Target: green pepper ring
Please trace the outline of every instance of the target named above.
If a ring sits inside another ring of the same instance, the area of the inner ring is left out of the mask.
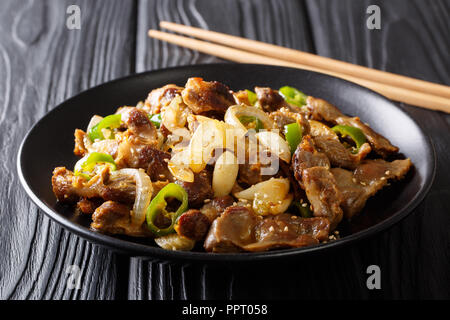
[[[334,132],[338,133],[343,137],[348,136],[355,142],[356,146],[356,150],[360,150],[358,149],[366,142],[366,138],[364,134],[361,129],[355,127],[344,125],[337,125],[332,128],[331,128]]]
[[[162,189],[159,192],[151,202],[147,209],[146,219],[149,230],[153,232],[157,237],[162,236],[175,232],[174,227],[178,219],[188,208],[188,195],[186,191],[180,186],[174,183],[170,183]],[[158,213],[162,212],[165,217],[170,216],[171,221],[171,225],[169,227],[162,229],[158,227],[153,223]],[[173,212],[168,212],[165,210],[167,203],[165,199],[167,197],[173,197],[182,202],[180,206],[175,213]]]

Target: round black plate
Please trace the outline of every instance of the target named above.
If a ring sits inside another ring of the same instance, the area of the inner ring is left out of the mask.
[[[355,241],[384,230],[402,219],[418,205],[430,188],[434,176],[435,166],[435,154],[430,140],[410,117],[389,100],[367,89],[346,81],[321,74],[302,70],[269,66],[237,64],[211,64],[171,68],[138,74],[106,83],[81,93],[56,107],[45,116],[32,128],[23,141],[18,154],[18,171],[21,183],[32,200],[51,218],[64,227],[81,236],[92,241],[129,254],[169,260],[223,262],[228,261],[258,261],[284,257],[298,256],[313,251],[321,251]],[[193,76],[202,77],[206,80],[215,80],[225,83],[235,90],[257,86],[266,86],[278,88],[284,85],[290,85],[299,88],[307,94],[325,99],[337,106],[346,114],[359,116],[364,122],[368,122],[372,128],[389,138],[393,144],[398,146],[404,156],[411,158],[414,168],[403,181],[383,190],[369,201],[361,215],[351,223],[345,223],[340,226],[343,237],[337,241],[306,248],[279,250],[260,253],[216,254],[201,252],[184,252],[166,251],[156,246],[151,239],[139,240],[123,237],[113,237],[96,232],[89,228],[90,218],[75,215],[73,208],[64,207],[57,203],[51,187],[51,177],[53,169],[58,166],[72,168],[77,159],[73,154],[74,139],[73,135],[75,128],[85,128],[93,114],[106,115],[113,113],[121,105],[134,105],[139,101],[144,100],[151,89],[157,88],[169,83],[184,85],[187,79]]]

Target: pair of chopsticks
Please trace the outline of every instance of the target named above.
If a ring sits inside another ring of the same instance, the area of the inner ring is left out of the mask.
[[[262,42],[193,27],[162,21],[159,27],[172,31],[212,42],[208,42],[156,30],[149,30],[148,35],[151,37],[201,52],[236,62],[245,63],[265,64],[283,66],[309,70],[323,73],[350,81],[373,90],[393,100],[428,109],[444,111],[450,114],[450,86],[438,84],[353,64],[300,51]]]

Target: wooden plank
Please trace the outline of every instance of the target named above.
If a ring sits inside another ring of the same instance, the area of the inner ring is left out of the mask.
[[[448,23],[449,3],[445,1],[321,1],[306,1],[311,24],[314,44],[319,54],[392,72],[449,85],[448,53],[450,49],[448,38]],[[450,262],[448,251],[450,240],[449,230],[450,222],[448,197],[450,193],[448,186],[450,156],[448,152],[450,145],[448,137],[450,116],[444,113],[428,111],[401,104],[402,108],[412,116],[431,137],[434,143],[438,159],[436,180],[430,193],[414,213],[397,226],[385,234],[370,241],[368,250],[363,246],[357,252],[358,256],[366,251],[372,252],[369,257],[370,263],[380,265],[383,274],[381,295],[385,297],[400,298],[450,298]],[[381,8],[381,30],[372,30],[366,29],[366,7],[375,4]]]
[[[165,20],[190,25],[264,41],[275,44],[308,51],[312,49],[304,14],[302,2],[290,0],[286,1],[276,0],[264,1],[250,0],[210,1],[206,0],[196,1],[190,0],[186,1],[178,0],[144,0],[139,2],[137,35],[136,70],[143,71],[178,65],[219,62],[224,62],[217,58],[148,38],[147,31],[152,28],[159,29],[159,21]]]
[[[121,274],[127,274],[127,261],[110,251],[92,244],[64,230],[44,216],[31,201],[20,186],[16,172],[16,156],[20,142],[29,128],[48,111],[64,100],[80,91],[105,81],[125,75],[134,70],[134,22],[135,8],[133,3],[118,0],[110,1],[75,1],[81,10],[81,30],[69,30],[66,26],[66,9],[74,1],[16,1],[3,1],[0,16],[0,90],[2,94],[0,98],[0,170],[0,198],[2,202],[0,206],[0,257],[0,299],[111,299],[121,297]],[[68,274],[66,270],[69,265],[77,265],[81,271],[81,288],[73,291],[67,287]]]

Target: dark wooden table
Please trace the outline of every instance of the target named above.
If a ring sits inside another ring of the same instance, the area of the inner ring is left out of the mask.
[[[375,1],[215,0],[129,0],[66,0],[28,1],[2,0],[0,6],[0,250],[0,299],[83,299],[276,298],[450,298],[450,116],[440,112],[428,111],[402,104],[401,108],[413,117],[432,138],[437,152],[437,174],[433,187],[424,201],[410,216],[388,231],[376,237],[338,251],[326,257],[316,257],[281,264],[269,270],[255,271],[252,277],[248,270],[224,272],[211,267],[180,266],[120,255],[75,236],[47,218],[28,198],[19,183],[16,171],[16,156],[20,142],[29,128],[47,112],[66,99],[92,86],[129,74],[171,66],[215,62],[219,59],[150,39],[146,35],[148,28],[157,28],[159,20],[178,22],[264,41],[355,63],[449,85],[449,1]],[[381,7],[381,30],[368,30],[366,26],[366,7],[375,3]],[[68,30],[66,26],[66,8],[75,3],[81,8],[81,30]],[[381,290],[368,290],[366,269],[371,263],[381,267]],[[69,289],[67,268],[76,264],[81,270],[81,289]]]

